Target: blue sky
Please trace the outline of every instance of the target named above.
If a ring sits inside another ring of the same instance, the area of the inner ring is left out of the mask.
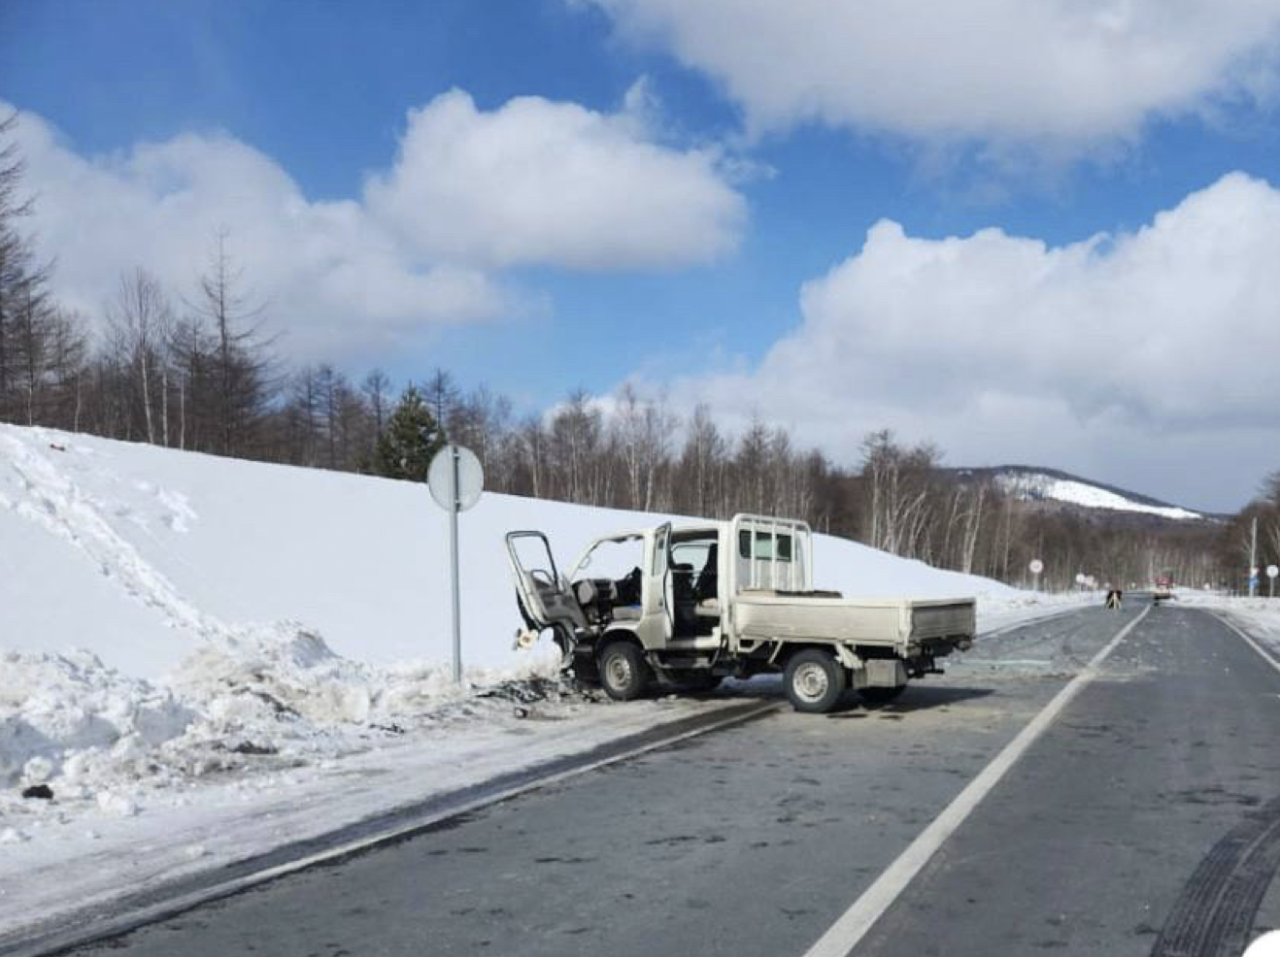
[[[1152,49],[1170,63],[1150,76],[1118,74],[1091,92],[1073,65],[1044,67],[1017,52],[1060,25],[1028,15],[1025,38],[975,26],[977,41],[1014,44],[954,64],[913,23],[840,17],[822,31],[850,30],[848,58],[874,59],[878,47],[907,51],[862,73],[836,59],[824,71],[804,72],[829,52],[806,30],[729,17],[719,0],[681,4],[641,0],[393,3],[8,2],[0,10],[0,97],[49,131],[32,154],[118,173],[140,146],[191,134],[247,146],[287,176],[310,204],[361,200],[367,176],[390,175],[413,111],[457,88],[483,119],[521,96],[625,119],[628,91],[643,83],[645,122],[634,140],[677,157],[715,155],[683,188],[708,187],[712,237],[654,266],[654,247],[581,266],[581,248],[605,233],[575,238],[572,252],[538,257],[536,231],[518,254],[468,251],[462,266],[501,288],[503,300],[464,319],[399,317],[393,339],[361,332],[367,320],[350,305],[312,321],[319,308],[257,277],[286,350],[335,361],[355,374],[376,362],[404,379],[441,365],[514,396],[522,409],[544,408],[578,385],[603,394],[630,377],[681,407],[709,400],[731,425],[753,411],[795,426],[799,436],[852,460],[861,431],[880,423],[941,444],[958,465],[1035,460],[1209,508],[1234,508],[1249,494],[1280,445],[1256,409],[1274,396],[1265,386],[1224,399],[1180,363],[1179,345],[1223,321],[1222,336],[1269,344],[1262,317],[1236,328],[1210,305],[1170,321],[1169,343],[1139,363],[1131,390],[1122,367],[1082,372],[1090,349],[1056,367],[1038,362],[1060,345],[1000,355],[1004,365],[1037,366],[1037,377],[986,382],[959,394],[937,382],[967,378],[997,341],[1038,338],[1043,325],[1071,325],[1075,291],[1118,312],[1080,325],[1085,339],[1118,330],[1117,348],[1145,353],[1165,318],[1127,303],[1159,303],[1159,282],[1134,266],[1138,288],[1113,292],[1129,256],[1083,266],[1057,263],[1052,249],[1110,233],[1093,255],[1099,261],[1166,212],[1193,219],[1186,199],[1239,172],[1256,194],[1238,200],[1253,209],[1280,177],[1271,88],[1276,15],[1192,3],[1181,33],[1148,4],[1097,3],[1124,12],[1118,50],[1127,59]],[[945,237],[968,239],[984,228],[1044,243],[1046,269],[1062,273],[1033,295],[1001,287],[1001,272],[972,245],[957,247],[962,264],[933,278],[951,290],[939,303],[886,286],[894,254],[950,257]],[[71,294],[91,312],[107,269],[84,267],[62,243],[54,252]],[[869,228],[885,218],[900,225],[906,243],[888,242],[879,273],[863,253]],[[41,206],[74,206],[77,191],[33,168]],[[415,268],[462,262],[438,234],[415,248]],[[975,300],[1009,312],[999,326],[962,318]],[[1231,461],[1211,476],[1188,475],[1209,449]],[[1161,394],[1163,377],[1177,390],[1202,389],[1203,403],[1188,406]],[[917,363],[911,335],[949,342]],[[787,352],[831,356],[832,368],[814,368]],[[1265,317],[1269,287],[1244,311]],[[1207,202],[1230,221],[1224,188]],[[732,38],[754,32],[758,42],[735,53]],[[791,39],[767,56],[772,30]],[[207,187],[201,202],[217,211],[218,195]],[[800,301],[806,282],[817,288],[809,306]],[[949,105],[951,88],[973,91]],[[1263,251],[1270,233],[1247,240]]]

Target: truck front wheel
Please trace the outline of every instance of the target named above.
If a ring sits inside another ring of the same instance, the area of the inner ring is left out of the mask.
[[[628,641],[613,641],[607,645],[599,655],[598,664],[600,683],[607,694],[616,700],[633,700],[643,694],[649,684],[650,670],[640,648]]]
[[[794,654],[787,662],[784,678],[784,685],[788,699],[797,711],[811,713],[825,713],[834,708],[846,690],[847,678],[845,670],[832,653],[819,649],[805,649]]]

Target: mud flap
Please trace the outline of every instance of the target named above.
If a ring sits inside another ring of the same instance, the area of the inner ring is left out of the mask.
[[[903,662],[899,658],[887,659],[870,659],[865,662],[866,668],[866,686],[876,688],[891,688],[905,686],[908,680],[907,670]]]

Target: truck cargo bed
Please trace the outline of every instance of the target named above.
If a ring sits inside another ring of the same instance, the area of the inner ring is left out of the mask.
[[[850,599],[823,595],[761,590],[744,590],[736,597],[734,629],[739,636],[751,639],[811,639],[817,641],[853,641],[861,644],[904,647],[910,643],[945,637],[973,636],[975,628],[974,602],[970,599],[919,600],[893,599]]]

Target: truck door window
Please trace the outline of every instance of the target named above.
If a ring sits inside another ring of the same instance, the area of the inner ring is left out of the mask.
[[[543,584],[556,582],[557,573],[555,563],[545,539],[540,536],[523,536],[512,540],[517,559],[522,569]]]

